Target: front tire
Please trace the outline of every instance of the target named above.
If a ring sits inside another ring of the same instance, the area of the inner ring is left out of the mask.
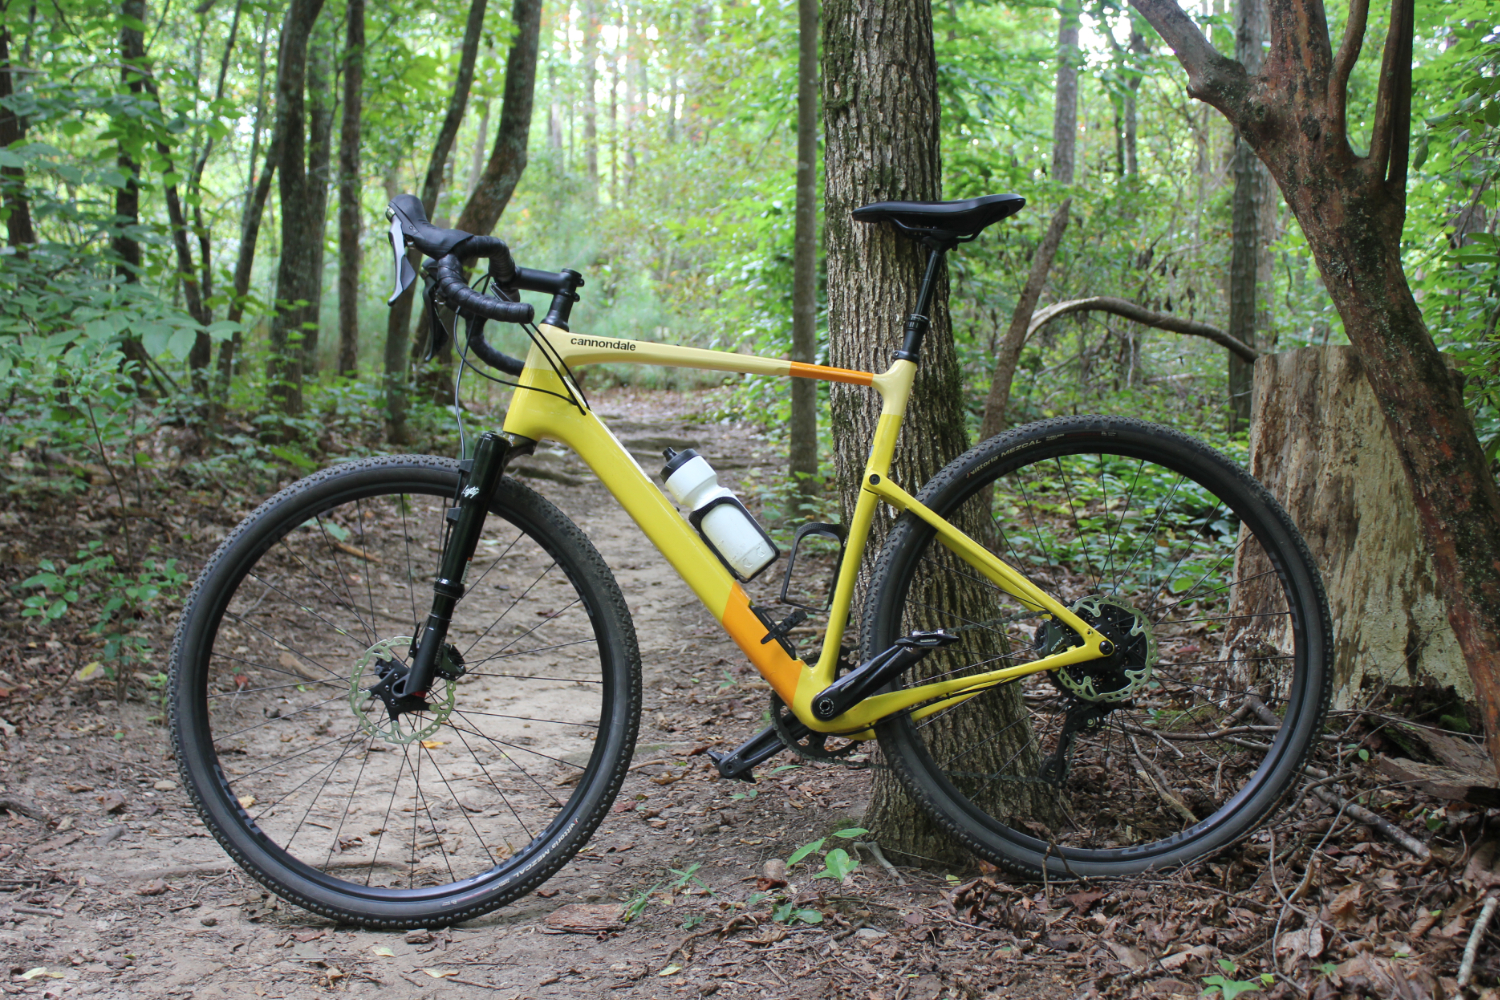
[[[1297,776],[1323,723],[1331,691],[1331,622],[1319,574],[1297,528],[1263,486],[1219,453],[1165,426],[1092,415],[1033,423],[990,439],[954,461],[922,489],[918,499],[992,550],[1065,605],[1117,631],[1118,664],[1036,673],[923,716],[921,705],[877,726],[880,749],[904,787],[955,841],[977,856],[1026,878],[1115,877],[1180,864],[1226,848],[1262,823]],[[990,583],[938,542],[932,530],[908,513],[899,519],[879,557],[863,619],[865,649],[872,655],[911,630],[946,628],[962,640],[923,661],[907,683],[1022,664],[1072,644],[1059,628]],[[1069,708],[1075,712],[1071,755],[1062,750]]]
[[[640,660],[630,616],[614,578],[586,536],[552,504],[511,478],[500,482],[448,636],[455,655],[419,708],[401,707],[370,693],[387,671],[400,667],[427,608],[460,478],[457,462],[432,456],[369,459],[327,470],[280,491],[240,524],[213,555],[191,593],[173,646],[170,696],[173,740],[182,777],[206,826],[243,869],[280,896],[315,913],[373,928],[438,926],[474,918],[537,888],[585,844],[615,798],[634,750],[641,700]]]

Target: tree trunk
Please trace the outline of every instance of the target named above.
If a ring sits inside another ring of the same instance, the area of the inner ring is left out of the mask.
[[[338,284],[339,338],[337,369],[340,374],[353,376],[357,371],[359,326],[359,281],[361,265],[361,215],[360,145],[365,34],[364,29],[365,13],[364,0],[348,0],[345,47],[342,114],[339,153],[339,261]]]
[[[302,340],[305,322],[317,320],[317,273],[321,268],[322,245],[309,237],[316,229],[311,214],[311,186],[306,163],[305,82],[309,39],[324,0],[291,0],[284,26],[277,78],[277,143],[280,153],[278,169],[282,240],[277,279],[277,305],[270,332],[269,392],[283,413],[296,416],[302,411]]]
[[[591,193],[596,199],[599,177],[597,130],[597,112],[595,88],[597,79],[598,35],[598,25],[597,0],[584,0],[582,8],[582,68],[585,162]]]
[[[1266,234],[1261,232],[1263,205],[1270,192],[1270,177],[1247,143],[1236,134],[1233,149],[1232,237],[1229,282],[1229,334],[1251,347],[1259,345],[1258,326],[1262,316],[1258,300],[1262,258],[1266,255]],[[1236,25],[1236,56],[1249,73],[1259,72],[1266,33],[1266,0],[1237,0]],[[1231,433],[1249,425],[1252,418],[1253,367],[1231,353],[1228,360],[1228,388]]]
[[[1005,429],[1011,385],[1027,335],[1029,324],[1070,219],[1071,197],[1066,197],[1055,211],[1041,243],[1033,256],[1032,265],[1005,336],[1000,346],[981,422],[980,439],[992,437]],[[1058,65],[1055,84],[1054,131],[1051,177],[1054,183],[1064,188],[1072,186],[1075,170],[1077,123],[1077,66],[1079,59],[1079,10],[1076,0],[1070,0],[1059,7]]]
[[[482,31],[487,0],[471,0],[454,87],[428,163],[422,187],[421,200],[428,218],[433,218],[445,169],[466,110]],[[385,354],[388,433],[392,441],[404,442],[407,434],[405,423],[408,361],[406,345],[414,299],[422,282],[418,281],[389,310]],[[420,266],[421,254],[413,249],[409,254],[414,266]],[[417,344],[425,344],[425,326],[419,326]]]
[[[1458,642],[1449,624],[1432,559],[1423,550],[1420,518],[1396,450],[1355,348],[1338,346],[1263,355],[1254,366],[1255,419],[1251,427],[1250,470],[1279,500],[1302,531],[1323,574],[1334,624],[1335,708],[1365,704],[1360,694],[1364,684],[1452,686],[1461,697],[1472,698],[1473,690]],[[1246,566],[1235,577],[1249,582],[1237,588],[1231,615],[1248,615],[1275,610],[1270,601],[1281,600],[1279,585],[1264,587],[1275,576],[1260,576],[1271,567]]]
[[[325,241],[327,227],[329,190],[334,180],[332,139],[335,113],[332,85],[337,46],[334,23],[326,22],[318,27],[308,65],[308,92],[310,96],[307,215],[309,232],[306,237],[315,245],[308,258],[313,262],[308,288],[309,304],[303,341],[303,370],[309,378],[317,373]]]
[[[900,343],[926,262],[926,251],[887,226],[856,225],[849,214],[857,206],[884,199],[936,200],[941,194],[938,99],[930,4],[917,2],[887,4],[874,0],[829,0],[824,7],[825,206],[830,364],[841,367],[880,371],[888,367]],[[930,312],[931,322],[892,470],[895,481],[914,491],[963,450],[966,443],[960,377],[950,329],[945,274],[938,286]],[[915,860],[951,861],[956,850],[905,794],[889,770],[878,770],[866,822],[885,849]],[[841,503],[847,523],[879,413],[879,399],[866,390],[834,385],[832,414]],[[940,656],[930,656],[917,669],[925,676],[944,667]],[[972,739],[972,734],[937,730],[933,738],[942,742]],[[883,540],[887,518],[876,517],[871,555]],[[1018,708],[1018,697],[992,700],[1004,712]]]
[[[268,10],[263,26],[260,45],[256,112],[254,120],[244,206],[241,218],[239,252],[234,271],[232,294],[227,316],[229,322],[238,324],[243,320],[245,298],[248,294],[259,232],[275,169],[280,157],[279,131],[274,131],[264,168],[257,180],[255,174],[260,138],[265,112],[266,45],[272,16]],[[229,340],[221,346],[218,361],[218,380],[221,399],[226,396],[234,373],[235,360],[243,342],[243,333],[235,328]]]
[[[1401,252],[1410,133],[1413,0],[1393,0],[1368,156],[1355,155],[1347,140],[1346,86],[1362,45],[1368,7],[1362,2],[1352,6],[1342,45],[1334,52],[1321,0],[1269,0],[1270,46],[1262,73],[1253,76],[1215,50],[1192,19],[1172,0],[1131,0],[1169,44],[1189,74],[1189,94],[1220,109],[1266,164],[1298,221],[1378,401],[1412,491],[1452,629],[1463,652],[1485,722],[1491,754],[1500,767],[1500,493],[1462,397],[1426,327],[1403,270]]]
[[[493,101],[485,97],[480,106],[480,111],[477,125],[475,142],[472,148],[468,177],[465,187],[465,198],[471,195],[479,180],[485,161],[485,152],[488,142],[488,133]]]
[[[792,311],[792,361],[812,364],[816,362],[817,270],[816,181],[817,144],[818,0],[799,0],[799,47],[796,191]],[[812,496],[818,488],[817,382],[806,379],[792,379],[789,436],[789,472],[794,485],[803,496]]]
[[[124,179],[115,196],[116,231],[110,242],[117,260],[116,271],[121,281],[128,283],[138,282],[142,263],[140,243],[128,230],[139,225],[139,187],[138,166],[122,140],[118,146],[117,165]],[[121,0],[122,23],[119,39],[121,81],[132,98],[138,99],[144,91],[143,71],[137,68],[145,59],[144,33],[145,0]],[[144,355],[135,338],[126,339],[126,358],[136,354],[144,364]]]
[[[7,222],[8,242],[13,249],[36,243],[37,239],[31,215],[29,198],[26,191],[24,169],[20,167],[0,167],[0,185],[3,189],[3,204],[8,211]],[[0,102],[0,150],[25,141],[26,122]],[[10,35],[2,20],[0,20],[0,101],[13,95],[14,84],[9,46]],[[4,16],[9,3],[0,3],[0,19]]]

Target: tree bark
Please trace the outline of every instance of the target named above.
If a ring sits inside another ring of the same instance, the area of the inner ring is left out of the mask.
[[[471,0],[454,87],[428,163],[422,187],[421,200],[428,218],[433,217],[447,164],[466,109],[482,32],[487,0]],[[394,442],[406,441],[406,383],[408,367],[407,334],[419,280],[389,308],[385,355],[388,435]],[[421,253],[412,249],[410,256],[414,266],[420,266]],[[417,342],[424,342],[423,328],[419,327]]]
[[[305,322],[317,320],[318,273],[321,269],[321,245],[308,238],[311,226],[311,184],[308,173],[304,91],[309,40],[324,0],[291,0],[284,26],[277,78],[277,141],[282,243],[277,276],[277,304],[270,331],[271,360],[268,373],[270,394],[285,414],[299,415],[302,408],[302,339]]]
[[[227,316],[229,322],[238,324],[242,321],[252,273],[259,232],[275,169],[280,157],[279,129],[274,129],[264,167],[258,180],[255,175],[260,138],[265,112],[266,45],[272,16],[268,10],[263,26],[260,45],[256,111],[254,120],[244,206],[241,217],[239,251],[232,280],[232,295]],[[218,388],[221,398],[226,395],[234,373],[235,360],[243,341],[243,334],[237,327],[221,347],[218,362]]]
[[[111,239],[111,246],[117,259],[116,272],[122,282],[131,283],[138,281],[142,262],[140,243],[128,230],[139,225],[139,186],[138,167],[123,136],[118,144],[117,164],[124,179],[115,196],[116,231]],[[145,0],[121,0],[122,23],[119,40],[121,82],[132,98],[138,99],[144,91],[145,53],[144,36]],[[126,338],[126,357],[144,362],[144,356],[135,338]]]
[[[310,377],[316,372],[320,333],[320,322],[329,191],[334,180],[332,139],[335,115],[332,81],[337,45],[334,24],[325,21],[317,30],[308,64],[308,92],[310,96],[308,168],[307,233],[305,237],[313,245],[308,255],[313,272],[308,283],[309,305],[304,328],[302,355],[303,370]]]
[[[812,364],[816,361],[817,273],[816,166],[817,156],[818,0],[799,0],[799,45],[796,191],[792,311],[792,361]],[[789,436],[789,473],[796,488],[804,496],[812,496],[818,488],[817,382],[806,379],[792,379]]]
[[[1412,0],[1393,1],[1378,90],[1369,155],[1359,157],[1347,143],[1346,86],[1362,44],[1368,9],[1363,0],[1352,7],[1341,46],[1334,52],[1321,0],[1269,0],[1270,47],[1261,73],[1253,75],[1215,50],[1189,16],[1172,0],[1131,0],[1170,45],[1188,74],[1188,93],[1222,111],[1267,166],[1297,218],[1381,408],[1412,491],[1453,631],[1463,652],[1483,717],[1492,756],[1500,763],[1500,493],[1463,401],[1427,328],[1404,275],[1400,251],[1410,133]]]
[[[900,342],[926,262],[925,250],[888,227],[855,224],[849,213],[860,204],[889,199],[933,201],[941,196],[938,98],[930,5],[923,2],[883,3],[878,0],[830,0],[824,5],[825,211],[830,363],[841,367],[880,371],[888,367]],[[931,322],[892,471],[895,480],[914,491],[966,446],[959,371],[949,323],[946,275],[942,276],[930,312]],[[904,793],[890,771],[878,769],[866,822],[884,848],[916,860],[951,861],[956,853],[944,836]],[[878,399],[866,390],[834,385],[832,415],[841,503],[848,522],[879,413]],[[972,733],[928,727],[936,746],[973,739]],[[876,517],[870,554],[882,543],[888,519]],[[945,668],[936,654],[917,667],[922,676]],[[1019,696],[992,700],[999,711],[1015,711]]]
[[[1252,348],[1259,343],[1258,326],[1262,318],[1258,295],[1267,235],[1261,231],[1264,203],[1269,194],[1270,177],[1248,144],[1236,134],[1233,149],[1232,237],[1229,282],[1229,334]],[[1259,72],[1267,21],[1265,0],[1237,0],[1236,21],[1236,56],[1251,74]],[[1228,362],[1228,380],[1230,427],[1232,432],[1249,425],[1252,417],[1253,373],[1252,365],[1231,353]]]
[[[339,338],[337,369],[340,374],[353,376],[357,369],[359,330],[359,283],[361,264],[360,238],[362,209],[361,200],[360,151],[365,31],[365,0],[348,0],[339,153],[339,261],[338,284]]]
[[[14,248],[24,247],[38,242],[31,214],[29,198],[26,192],[24,168],[19,167],[0,168],[0,182],[4,195],[3,203],[8,213],[6,221],[8,242]],[[26,122],[7,107],[0,103],[0,148],[7,148],[25,142]],[[0,100],[12,96],[14,91],[9,31],[0,20]],[[0,3],[0,18],[2,20],[9,3]]]
[[[595,89],[597,80],[598,26],[597,0],[585,0],[582,7],[582,68],[585,163],[592,196],[596,198],[599,179],[597,129],[597,107]]]
[[[1332,615],[1336,709],[1366,703],[1360,694],[1365,684],[1452,686],[1461,697],[1471,698],[1474,690],[1447,615],[1431,557],[1422,551],[1421,523],[1398,454],[1354,347],[1334,346],[1264,355],[1254,366],[1255,420],[1251,426],[1250,471],[1277,497],[1299,527],[1322,571]],[[1238,567],[1235,578],[1247,582],[1236,589],[1230,614],[1244,617],[1276,610],[1284,599],[1269,565]]]
[[[999,350],[981,422],[980,439],[988,439],[1005,429],[1011,385],[1027,335],[1030,321],[1070,219],[1071,197],[1066,197],[1055,211],[1041,243],[1034,255],[1028,277]],[[1077,0],[1070,0],[1059,7],[1058,66],[1056,76],[1054,114],[1054,133],[1051,176],[1054,183],[1064,188],[1072,186],[1075,171],[1077,120],[1077,78],[1079,23]]]

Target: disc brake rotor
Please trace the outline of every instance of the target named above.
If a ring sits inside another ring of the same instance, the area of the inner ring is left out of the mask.
[[[1148,683],[1157,659],[1157,641],[1149,618],[1142,612],[1114,598],[1092,595],[1079,600],[1069,609],[1086,623],[1105,635],[1114,644],[1114,652],[1108,657],[1060,668],[1051,673],[1054,681],[1067,692],[1087,702],[1118,704],[1129,700]],[[1046,628],[1038,633],[1038,643],[1045,656],[1059,646],[1064,633],[1071,637],[1071,631],[1059,623],[1049,621]]]
[[[410,649],[412,637],[398,636],[375,643],[361,655],[355,666],[350,679],[349,705],[361,730],[368,735],[392,744],[403,745],[430,738],[446,723],[453,711],[456,700],[456,685],[452,682],[443,685],[443,691],[435,700],[429,699],[418,708],[393,714],[385,701],[371,693],[370,688],[394,674],[403,673],[407,669],[398,650],[404,651]]]

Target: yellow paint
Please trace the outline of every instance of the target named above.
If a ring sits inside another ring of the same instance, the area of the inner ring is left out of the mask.
[[[910,361],[897,361],[885,373],[872,374],[706,350],[582,335],[543,325],[542,334],[569,366],[603,362],[648,364],[756,374],[808,377],[873,386],[882,398],[882,409],[852,521],[819,662],[813,668],[788,656],[777,641],[761,643],[766,629],[750,609],[748,596],[675,507],[594,413],[568,401],[582,396],[553,371],[545,353],[533,343],[519,384],[553,393],[516,391],[503,428],[507,433],[539,441],[556,440],[572,448],[592,470],[802,722],[815,731],[841,734],[853,739],[872,739],[874,722],[911,707],[918,719],[967,699],[991,687],[1035,673],[1097,658],[1103,637],[1019,573],[890,481],[889,471],[917,367]],[[832,680],[876,504],[883,501],[932,525],[942,543],[993,583],[1028,606],[1050,612],[1085,638],[1083,644],[1031,663],[872,696],[831,722],[820,721],[811,713],[811,702]]]

